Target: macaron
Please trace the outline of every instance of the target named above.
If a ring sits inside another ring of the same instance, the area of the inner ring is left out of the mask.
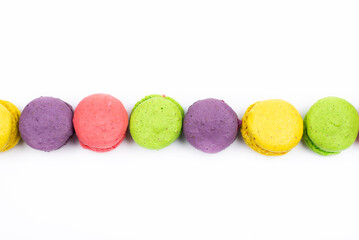
[[[4,152],[12,148],[19,142],[20,138],[20,134],[18,128],[19,120],[20,116],[20,112],[16,106],[8,101],[0,100],[0,152]]]
[[[128,115],[126,110],[121,101],[111,95],[105,94],[94,94],[83,98],[75,109],[73,121],[76,134],[82,147],[97,152],[107,152],[116,148],[122,142],[125,137],[128,124]]]
[[[72,107],[67,103],[60,99],[52,97],[40,97],[33,100],[28,104],[26,106],[20,116],[19,127],[20,133],[22,138],[26,144],[35,149],[47,152],[55,150],[65,145],[74,132],[72,123],[73,111]]]
[[[148,149],[161,149],[169,145],[179,137],[181,133],[184,114],[183,108],[173,99],[169,97],[158,95],[150,95],[137,102],[131,113],[129,128],[133,140],[139,145]]]
[[[276,99],[261,101],[255,103],[249,107],[243,117],[241,131],[243,138],[247,145],[257,152],[269,156],[276,156],[286,154],[300,142],[303,132],[303,121],[298,111],[289,103],[283,100]]]
[[[338,154],[352,145],[357,137],[359,129],[359,116],[355,107],[345,100],[337,97],[326,97],[316,102],[310,109],[306,115],[304,121],[304,133],[303,140],[310,149],[319,154],[325,156]]]
[[[216,153],[223,150],[233,143],[237,136],[239,127],[241,123],[236,114],[231,107],[222,100],[207,98],[209,99],[199,100],[190,106],[184,118],[183,129],[184,135],[187,141],[195,148],[206,153]]]

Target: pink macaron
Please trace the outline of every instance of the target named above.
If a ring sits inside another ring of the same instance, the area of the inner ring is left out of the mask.
[[[117,147],[125,137],[128,124],[128,114],[121,101],[110,95],[106,94],[94,94],[85,98],[79,103],[74,112],[73,122],[75,131],[80,143],[83,148],[98,152],[107,152]]]

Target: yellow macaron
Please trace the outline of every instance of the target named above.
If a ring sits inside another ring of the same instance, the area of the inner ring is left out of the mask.
[[[0,152],[3,152],[8,150],[15,146],[19,141],[20,139],[20,135],[18,127],[19,124],[20,112],[16,106],[8,101],[0,100]]]
[[[243,117],[241,131],[243,138],[247,145],[257,152],[269,156],[276,156],[286,154],[300,142],[303,134],[303,120],[298,111],[289,103],[285,101],[276,99],[272,99],[258,102],[250,106]]]

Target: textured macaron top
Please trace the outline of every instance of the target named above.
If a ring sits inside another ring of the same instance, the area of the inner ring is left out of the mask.
[[[288,152],[298,144],[301,139],[303,131],[303,121],[298,111],[289,103],[285,101],[277,99],[272,99],[258,102],[250,106],[247,110],[243,118],[242,129],[241,129],[244,140],[252,149],[262,154],[271,156],[282,155]]]
[[[20,112],[16,106],[8,101],[0,100],[0,152],[3,152],[8,150],[15,146],[19,141],[20,139],[20,134],[18,129],[18,125],[20,116]]]
[[[310,109],[306,115],[305,120],[305,127],[304,140],[310,149],[322,155],[332,155],[337,154],[351,146],[357,137],[359,129],[359,116],[357,111],[352,104],[341,98],[335,97],[326,97],[316,102]]]
[[[204,152],[211,153],[216,153],[225,149],[236,139],[240,122],[236,114],[231,107],[222,100],[221,100],[211,98],[200,100],[191,105],[188,110],[184,119],[183,126],[184,136],[189,143],[196,148]]]
[[[129,129],[132,137],[137,144],[148,149],[160,149],[169,145],[180,136],[184,114],[183,108],[173,99],[169,97],[158,95],[150,95],[139,101],[134,107],[131,113]]]
[[[22,139],[31,147],[43,151],[53,151],[65,145],[74,132],[72,123],[73,111],[72,107],[68,104],[60,99],[52,97],[40,97],[31,101],[24,109],[20,116],[19,127]]]
[[[120,100],[110,95],[101,93],[91,95],[83,99],[78,105],[75,110],[73,121],[76,133],[81,144],[84,148],[99,152],[104,152],[109,151],[117,147],[125,137],[128,124],[128,117],[127,112]]]

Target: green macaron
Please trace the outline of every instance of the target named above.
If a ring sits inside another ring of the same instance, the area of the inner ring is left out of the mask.
[[[357,110],[350,103],[343,99],[335,97],[329,97],[321,99],[312,106],[306,115],[304,121],[304,132],[303,137],[304,141],[309,148],[318,154],[326,156],[337,154],[351,146],[353,144],[357,137],[359,129],[359,116]]]
[[[172,98],[160,95],[150,95],[137,102],[131,113],[129,127],[130,132],[132,137],[137,144],[145,148],[152,149],[160,149],[169,145],[179,137],[181,133],[184,114],[183,108]]]

